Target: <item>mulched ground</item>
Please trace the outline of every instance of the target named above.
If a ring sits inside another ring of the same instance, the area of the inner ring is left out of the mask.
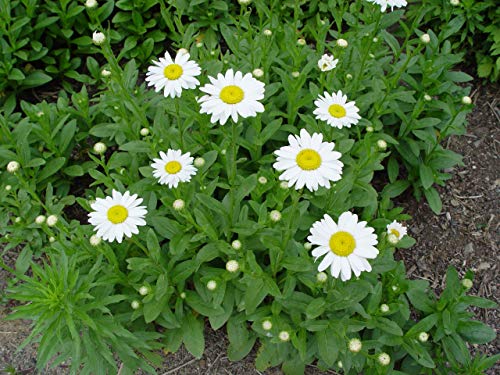
[[[464,155],[465,166],[450,171],[454,176],[440,192],[443,200],[443,212],[437,216],[433,214],[426,203],[409,199],[399,202],[414,219],[408,223],[410,234],[417,239],[417,245],[410,249],[397,252],[396,256],[405,262],[409,277],[427,279],[439,294],[444,285],[444,275],[448,266],[454,265],[462,276],[469,268],[475,272],[475,282],[469,294],[482,296],[500,302],[498,273],[500,256],[498,252],[500,222],[499,217],[498,194],[500,190],[500,164],[499,160],[500,138],[500,94],[498,85],[477,88],[472,95],[476,108],[469,117],[469,126],[466,136],[453,138],[448,141],[448,147]],[[177,353],[165,355],[164,365],[158,373],[179,375],[224,374],[245,375],[260,374],[254,367],[255,349],[244,361],[230,362],[226,357],[227,340],[222,329],[215,333],[207,328],[206,335],[207,347],[202,360],[195,359],[182,347]],[[36,347],[32,345],[17,353],[16,349],[29,333],[29,326],[23,321],[6,321],[2,319],[9,307],[8,301],[0,295],[0,371],[7,372],[10,367],[17,374],[34,374]],[[490,310],[478,309],[477,318],[498,330],[500,322],[498,309]],[[470,349],[490,354],[500,353],[500,338],[490,343]],[[4,289],[10,275],[0,269],[0,290]],[[44,371],[39,374],[66,374],[68,369],[63,366],[54,370]],[[7,264],[15,262],[16,253],[10,252],[3,257]],[[306,368],[307,375],[325,374],[313,366]],[[281,374],[278,368],[264,372],[269,375]],[[488,374],[500,373],[500,367],[498,363]]]

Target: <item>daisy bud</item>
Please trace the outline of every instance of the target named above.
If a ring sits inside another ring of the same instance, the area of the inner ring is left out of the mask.
[[[40,118],[44,116],[44,112],[42,111],[39,111],[39,113],[38,111],[36,115],[39,119]]]
[[[269,29],[265,29],[263,32],[264,35],[266,36],[270,36],[272,35],[272,31]]]
[[[301,38],[297,40],[297,44],[301,46],[304,46],[306,44],[306,40],[303,38]]]
[[[208,281],[206,286],[209,291],[214,291],[217,287],[217,282],[214,280],[210,280]]]
[[[226,263],[226,270],[229,272],[234,273],[238,271],[239,269],[239,263],[235,260],[231,260]]]
[[[420,37],[421,42],[425,44],[431,43],[430,42],[430,35],[426,33],[427,34],[422,34]]]
[[[324,272],[319,272],[318,274],[317,272],[316,278],[318,283],[325,283],[327,280],[327,274]]]
[[[140,306],[140,302],[136,300],[133,300],[131,303],[131,305],[132,309],[137,310]]]
[[[337,46],[342,48],[346,48],[348,47],[348,43],[347,40],[343,39],[338,39],[336,42],[336,44]]]
[[[305,244],[303,245],[305,249],[306,250],[308,251],[312,249],[312,244],[308,242],[305,242],[307,243],[303,243]]]
[[[378,355],[378,361],[382,366],[386,366],[390,364],[390,357],[387,353],[383,352]]]
[[[185,299],[186,297],[186,293],[185,292],[181,292],[180,295],[180,297],[181,299]]]
[[[450,0],[450,4],[454,6],[458,6],[460,3],[460,1],[458,0]]]
[[[46,217],[44,215],[40,215],[35,218],[35,223],[40,225],[44,223],[46,221]]]
[[[399,287],[396,285],[394,285],[390,288],[393,289],[391,290],[395,292],[399,290]]]
[[[187,54],[190,52],[185,48],[181,48],[176,52],[179,54]]]
[[[47,225],[51,227],[56,225],[58,221],[58,217],[55,215],[49,215],[47,218]]]
[[[147,128],[142,128],[140,131],[140,135],[142,136],[146,136],[149,135],[149,129]]]
[[[12,161],[7,164],[7,171],[10,173],[14,173],[18,171],[20,167],[20,164],[16,161]]]
[[[262,69],[258,68],[257,68],[255,69],[254,69],[252,73],[255,76],[253,77],[259,78],[263,76],[264,75],[264,71]]]
[[[225,150],[227,149],[223,149],[220,151],[221,155],[225,156],[227,151]]]
[[[105,77],[109,77],[111,75],[111,71],[107,70],[108,69],[103,69],[101,72],[101,76],[107,78]]]
[[[343,364],[342,361],[338,361],[337,364],[337,365],[339,368],[343,368]]]
[[[50,239],[48,239],[50,243],[51,243],[55,242],[55,238],[52,236],[50,237],[48,238]]]
[[[261,175],[258,179],[258,182],[261,184],[266,184],[268,181],[266,177],[262,176]]]
[[[271,221],[276,222],[280,221],[282,217],[281,213],[279,211],[275,210],[274,210],[270,212],[269,216],[271,220]]]
[[[420,332],[418,336],[418,340],[423,343],[427,342],[429,337],[429,334],[426,332]]]
[[[347,75],[346,73],[346,79],[348,80],[352,80],[353,76],[352,75],[348,73]]]
[[[241,5],[246,5],[250,4],[252,0],[238,0],[238,3]]]
[[[470,105],[472,102],[471,98],[468,96],[463,96],[461,100],[464,105]]]
[[[92,235],[89,240],[90,244],[95,247],[99,245],[101,242],[101,238],[95,235]]]
[[[200,168],[204,166],[205,164],[205,159],[201,157],[198,157],[194,159],[194,166],[198,168]]]
[[[468,290],[472,288],[473,284],[472,280],[468,278],[464,278],[461,282],[463,287]]]
[[[198,44],[197,42],[195,46],[198,48],[200,48],[204,45],[203,44],[202,42],[198,42]]]
[[[291,73],[292,77],[296,78],[299,77],[300,73],[297,71],[295,71]]]
[[[271,330],[273,325],[272,326],[272,322],[268,320],[266,320],[262,322],[262,328],[267,331]]]
[[[424,100],[428,102],[432,101],[432,97],[430,95],[426,94],[424,96]]]
[[[279,339],[284,342],[285,342],[289,341],[290,337],[290,334],[286,331],[281,331],[279,334]]]
[[[389,306],[387,304],[384,304],[380,305],[380,310],[382,313],[386,313],[389,312]]]
[[[289,188],[288,183],[287,181],[283,181],[281,182],[280,183],[280,188],[285,190]]]
[[[105,34],[101,32],[95,31],[93,34],[92,39],[94,44],[98,45],[102,45],[105,42],[106,38]]]
[[[399,241],[398,237],[394,234],[390,233],[392,234],[389,234],[387,238],[388,238],[388,242],[392,245],[397,245]]]
[[[237,240],[234,240],[231,244],[232,248],[236,250],[240,250],[242,246],[242,245],[241,241]]]
[[[210,50],[210,55],[213,56],[215,56],[216,52],[217,51],[212,50],[211,52]]]
[[[87,9],[91,9],[96,7],[97,5],[97,1],[95,0],[88,0],[85,2],[85,6]]]
[[[20,217],[16,217],[14,220],[15,223],[20,223],[22,220],[22,218]]]
[[[11,191],[12,187],[11,185],[6,185],[5,188],[6,191]]]
[[[373,59],[374,57],[375,59],[375,55],[371,53],[370,52],[369,57]]]
[[[147,295],[149,292],[149,288],[146,286],[141,286],[139,289],[139,294],[143,296]]]
[[[101,142],[97,142],[93,147],[94,152],[98,154],[104,154],[107,148],[105,144]]]
[[[375,130],[374,129],[372,126],[367,126],[366,128],[366,132],[371,133]]]
[[[377,143],[377,147],[381,150],[383,151],[384,150],[387,148],[387,144],[385,140],[378,140]]]
[[[350,351],[353,353],[358,353],[362,348],[362,343],[358,338],[354,338],[350,340],[348,344],[349,351]]]
[[[185,204],[184,200],[180,199],[178,199],[173,202],[172,206],[174,209],[174,210],[178,211],[182,210],[185,206]]]

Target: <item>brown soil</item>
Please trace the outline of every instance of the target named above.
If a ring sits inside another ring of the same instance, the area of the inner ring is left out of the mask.
[[[498,105],[500,101],[498,85],[478,88],[472,95],[475,103],[474,111],[469,117],[470,124],[466,135],[448,140],[448,147],[464,155],[465,167],[458,167],[451,171],[453,177],[440,191],[443,202],[443,212],[437,216],[433,214],[426,203],[409,200],[399,202],[414,219],[408,223],[410,234],[417,239],[417,245],[410,249],[399,251],[396,256],[405,262],[409,277],[427,279],[438,293],[444,286],[444,275],[448,266],[453,264],[462,275],[471,268],[475,273],[474,287],[469,294],[482,296],[500,302],[500,287],[497,275],[500,264],[498,250],[500,222],[497,200],[500,187],[500,167],[498,151],[500,147],[500,111]],[[163,366],[159,373],[180,375],[217,374],[262,374],[254,368],[255,350],[243,361],[231,362],[226,357],[227,340],[222,329],[216,332],[206,329],[206,352],[201,360],[194,359],[183,347],[176,353],[166,355]],[[9,367],[21,374],[35,374],[36,345],[31,345],[16,354],[16,349],[29,333],[29,326],[26,322],[0,320],[0,370],[7,373]],[[476,318],[497,329],[500,323],[499,310],[478,309]],[[497,337],[493,342],[472,349],[493,355],[500,352],[500,341]],[[0,290],[4,290],[10,276],[0,269]],[[0,298],[0,319],[4,317],[9,305],[8,300]],[[6,264],[13,264],[16,255],[14,251],[10,251],[3,257]],[[43,371],[43,374],[67,374],[67,368],[63,366],[55,370]],[[325,374],[312,365],[305,370],[308,375]],[[500,373],[500,364],[489,370],[489,374]],[[278,369],[270,369],[266,374],[282,374]]]

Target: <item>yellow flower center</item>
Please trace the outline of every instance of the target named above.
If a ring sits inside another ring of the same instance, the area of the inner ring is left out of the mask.
[[[228,85],[223,88],[220,93],[220,99],[224,102],[228,104],[236,104],[242,101],[244,97],[244,92],[240,87],[233,85]]]
[[[394,234],[396,237],[400,238],[400,232],[397,230],[393,228],[391,230],[390,228],[390,233]]]
[[[183,74],[183,70],[181,66],[177,64],[174,63],[169,65],[164,68],[164,73],[163,71],[165,78],[166,78],[170,80],[177,80]]]
[[[177,174],[182,168],[181,164],[177,161],[171,161],[165,164],[165,171],[170,174]]]
[[[330,238],[329,242],[330,250],[336,255],[345,257],[351,254],[354,250],[356,246],[356,242],[354,238],[350,233],[344,231],[340,231],[333,234]]]
[[[321,157],[318,152],[312,149],[303,149],[297,154],[296,158],[296,162],[299,167],[304,170],[314,170],[320,167],[322,161]]]
[[[128,211],[124,206],[120,205],[115,205],[108,209],[107,213],[107,217],[110,222],[114,224],[118,224],[122,223],[127,219],[128,215]]]
[[[345,108],[341,105],[337,104],[333,104],[329,106],[328,111],[330,114],[332,116],[336,118],[341,118],[345,117],[346,113],[346,112]]]

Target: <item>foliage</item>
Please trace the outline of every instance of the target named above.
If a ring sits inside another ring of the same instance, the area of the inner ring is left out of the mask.
[[[405,9],[382,13],[379,7],[363,1],[298,2],[256,1],[249,7],[221,1],[121,2],[106,1],[88,10],[73,2],[57,3],[66,9],[64,25],[45,29],[57,44],[67,37],[70,62],[92,52],[99,56],[86,58],[88,74],[70,70],[64,75],[86,84],[78,90],[61,90],[57,101],[30,103],[8,96],[0,113],[0,166],[18,161],[20,169],[1,170],[0,239],[8,248],[23,247],[14,269],[1,265],[13,272],[8,298],[32,302],[18,307],[11,317],[34,320],[32,339],[40,342],[38,367],[71,359],[72,373],[116,373],[118,357],[124,374],[139,368],[153,373],[158,360],[155,349],[175,351],[183,344],[196,357],[203,355],[205,322],[217,330],[225,325],[229,340],[228,356],[232,361],[244,358],[258,341],[256,368],[262,370],[279,364],[287,374],[302,374],[306,365],[316,361],[319,367],[366,374],[399,373],[422,374],[441,373],[474,374],[492,365],[497,358],[471,357],[465,343],[483,343],[494,339],[494,330],[473,319],[468,306],[495,307],[492,302],[466,294],[471,273],[461,283],[454,268],[448,269],[446,288],[438,299],[425,282],[407,280],[403,263],[394,261],[394,247],[385,228],[390,222],[410,219],[392,201],[411,187],[416,197],[425,196],[434,212],[440,212],[441,202],[434,184],[442,185],[450,177],[446,170],[461,162],[460,156],[442,147],[444,138],[464,133],[470,88],[457,85],[472,79],[467,74],[451,70],[464,56],[454,53],[447,34],[421,31],[425,8],[414,18],[405,18]],[[265,85],[264,113],[224,125],[211,123],[208,115],[199,113],[198,90],[183,90],[181,98],[166,98],[145,86],[141,64],[164,51],[166,35],[174,46],[187,48],[202,68],[201,83],[230,68],[246,73],[261,68]],[[335,220],[346,211],[354,211],[377,232],[379,256],[370,262],[374,269],[348,281],[318,275],[307,239],[312,223],[329,213]],[[286,144],[287,137],[303,129],[322,134],[342,155],[343,177],[330,188],[314,192],[283,187],[275,168],[273,152]],[[147,208],[146,227],[121,243],[89,242],[94,229],[85,218],[94,199],[106,197],[114,190],[139,194]],[[191,181],[172,189],[159,184],[150,165],[159,152],[177,148],[205,161]],[[361,120],[350,128],[334,128],[313,117],[317,95],[342,90],[360,109]],[[23,25],[36,24],[57,10],[52,2],[43,3],[34,22],[34,2],[13,2],[12,9]],[[335,70],[321,72],[317,62],[325,52],[340,60]],[[92,45],[91,33],[97,28],[107,36],[101,47]],[[406,235],[395,245],[402,249],[414,246],[414,239]],[[349,351],[349,339],[361,339],[361,352]],[[9,27],[11,40],[22,38],[26,30]],[[239,268],[235,273],[225,268],[228,261],[238,261]],[[107,145],[107,153],[92,148],[98,141]],[[385,366],[378,357],[386,352],[392,360]],[[55,54],[56,47],[48,45],[44,56]],[[54,215],[59,219],[51,225],[44,217]],[[349,42],[345,49],[335,42],[341,38]],[[186,204],[181,208],[172,205],[181,198]],[[273,210],[282,214],[279,219],[269,217]],[[430,341],[420,339],[421,332],[429,333]],[[82,35],[74,39],[65,29]]]

